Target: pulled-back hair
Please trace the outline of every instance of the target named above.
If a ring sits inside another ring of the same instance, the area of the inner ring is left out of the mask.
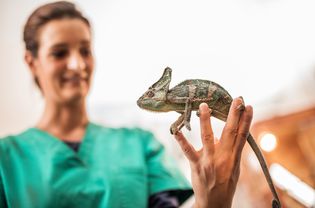
[[[49,3],[39,7],[30,15],[24,27],[23,39],[25,43],[26,50],[30,51],[34,57],[37,57],[39,47],[38,32],[41,27],[50,21],[59,19],[68,18],[76,18],[81,20],[87,24],[89,28],[90,26],[89,22],[76,7],[74,3],[63,1],[59,1],[57,2]]]

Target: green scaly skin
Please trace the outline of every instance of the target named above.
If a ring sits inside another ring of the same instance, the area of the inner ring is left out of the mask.
[[[172,70],[167,66],[161,78],[155,83],[138,99],[137,103],[140,108],[156,112],[164,112],[175,111],[181,114],[179,118],[171,125],[170,130],[172,134],[176,133],[178,131],[184,126],[190,131],[190,119],[192,111],[198,111],[200,103],[207,103],[209,107],[212,111],[211,115],[223,121],[226,121],[233,98],[231,96],[225,89],[216,83],[211,81],[199,79],[192,79],[184,81],[169,90]],[[280,208],[281,206],[277,193],[275,189],[270,175],[264,158],[259,148],[251,134],[248,135],[247,140],[259,161],[264,174],[274,198],[272,202],[272,208]]]

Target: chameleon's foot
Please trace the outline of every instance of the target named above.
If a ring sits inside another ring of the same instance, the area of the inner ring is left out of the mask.
[[[185,121],[184,124],[186,128],[190,131],[191,129],[190,123],[187,121]]]
[[[200,111],[198,109],[196,112],[196,116],[199,117],[200,117]],[[210,113],[212,113],[212,109],[210,107],[209,109]],[[244,107],[245,109],[245,106]]]
[[[237,110],[242,111],[246,110],[245,109],[245,105],[244,100],[242,96],[239,96],[239,97],[242,101],[242,102],[237,108]]]
[[[184,118],[184,114],[180,114],[182,115],[170,126],[170,133],[174,135],[174,134],[178,134],[176,133],[183,127],[183,123],[182,125]]]
[[[246,110],[245,109],[245,105],[243,103],[241,104],[238,106],[237,105],[237,110],[242,111]]]
[[[170,132],[172,135],[176,135],[179,130],[175,127],[170,127]]]

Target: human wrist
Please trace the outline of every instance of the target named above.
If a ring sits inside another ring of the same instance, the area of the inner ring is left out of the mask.
[[[229,201],[221,201],[215,200],[214,202],[206,201],[198,201],[196,200],[194,205],[193,208],[231,208],[232,203]]]
[[[197,197],[195,198],[195,202],[193,208],[231,208],[232,204],[233,197],[227,197],[214,196],[217,194],[213,194],[209,197],[204,198],[200,197],[201,198]]]
[[[221,202],[209,203],[203,203],[195,202],[194,206],[192,207],[195,208],[231,208],[231,203],[222,202],[220,203]]]

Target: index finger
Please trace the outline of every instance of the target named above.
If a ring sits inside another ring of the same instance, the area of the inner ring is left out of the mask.
[[[178,131],[174,136],[181,148],[184,154],[187,158],[188,160],[192,162],[196,162],[198,159],[197,153],[193,146],[189,143],[182,133],[183,132]]]
[[[200,115],[200,121],[201,137],[203,145],[204,148],[206,152],[211,153],[213,152],[214,146],[214,137],[212,128],[210,120],[211,112],[211,111],[206,103],[201,103],[199,107]]]

